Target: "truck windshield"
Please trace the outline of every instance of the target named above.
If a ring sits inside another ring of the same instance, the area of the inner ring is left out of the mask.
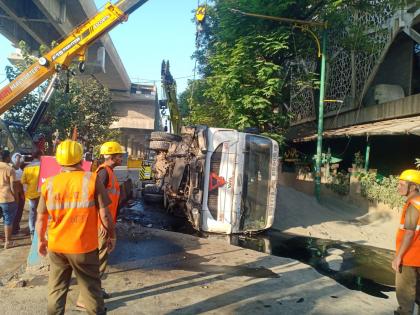
[[[244,156],[244,166],[243,191],[241,205],[240,228],[244,231],[261,230],[266,226],[270,184],[271,165],[272,143],[270,139],[254,135],[247,135]]]

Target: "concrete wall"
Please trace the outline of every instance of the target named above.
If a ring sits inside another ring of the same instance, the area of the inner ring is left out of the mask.
[[[139,157],[147,157],[148,145],[146,139],[155,128],[156,100],[156,93],[153,86],[144,86],[152,92],[146,94],[140,93],[123,93],[113,92],[113,108],[118,119],[111,126],[112,129],[119,129],[121,136],[121,143],[130,156]]]
[[[364,107],[359,110],[354,110],[346,112],[336,116],[328,117],[324,119],[324,130],[334,129],[371,122],[403,117],[414,116],[420,114],[420,94],[415,95],[409,96],[399,100],[373,106]],[[289,129],[286,136],[289,139],[294,139],[299,138],[316,133],[316,125],[312,122],[294,126]]]
[[[385,211],[395,216],[398,212],[384,204],[370,201],[360,195],[360,183],[352,176],[350,183],[350,193],[344,196],[336,193],[330,189],[325,184],[321,184],[321,200],[335,198],[333,199],[338,199],[342,202],[351,204],[365,210],[367,213],[379,211]],[[298,179],[302,177],[297,173],[287,173],[279,171],[278,180],[278,184],[282,186],[292,187],[293,189],[311,196],[314,196],[314,182],[309,180]]]

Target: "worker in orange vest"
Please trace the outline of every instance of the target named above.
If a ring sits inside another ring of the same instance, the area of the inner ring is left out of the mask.
[[[98,242],[98,214],[108,234],[107,244],[109,252],[114,249],[116,241],[114,223],[110,212],[108,208],[111,203],[102,182],[98,180],[96,173],[86,172],[81,168],[83,149],[81,144],[72,140],[65,140],[58,145],[56,152],[56,161],[62,166],[62,170],[58,175],[48,178],[42,186],[37,215],[36,230],[39,236],[38,247],[38,253],[42,256],[46,256],[48,249],[50,264],[50,270],[48,288],[48,314],[64,314],[67,294],[69,287],[72,271],[74,271],[85,305],[86,311],[90,314],[106,314],[101,288],[101,281],[99,271]],[[48,227],[48,241],[45,235]]]
[[[99,181],[104,184],[109,198],[111,202],[109,209],[115,225],[116,222],[120,193],[120,189],[118,181],[113,170],[116,166],[120,166],[122,163],[122,156],[124,151],[118,142],[110,141],[103,144],[100,149],[100,153],[106,161],[97,168],[95,172],[97,175]],[[99,248],[100,276],[102,277],[106,270],[108,258],[108,248],[106,242],[108,235],[106,228],[102,225],[99,219]],[[85,303],[82,296],[79,293],[79,297],[77,303],[78,308],[84,308]],[[109,298],[109,296],[103,288],[102,290],[104,298]]]
[[[402,211],[399,228],[396,237],[396,255],[392,263],[392,267],[396,272],[396,294],[399,306],[397,311],[394,314],[404,315],[413,313],[414,304],[420,302],[420,288],[416,287],[420,280],[420,195],[419,191],[420,179],[420,171],[416,170],[405,170],[399,177],[398,191],[400,195],[406,198],[406,201]]]

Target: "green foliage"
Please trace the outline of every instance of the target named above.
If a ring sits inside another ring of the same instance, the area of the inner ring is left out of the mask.
[[[333,191],[340,195],[348,195],[350,190],[350,180],[348,172],[347,174],[343,172],[339,172],[336,174],[331,176],[331,182],[326,185],[329,188]]]
[[[380,180],[375,173],[365,173],[360,173],[359,177],[361,184],[361,189],[362,195],[371,201],[381,202],[388,205],[392,208],[400,208],[404,203],[404,198],[398,194],[397,189],[398,181],[399,181],[397,176],[382,177]]]
[[[354,154],[353,164],[355,164],[356,168],[359,169],[363,168],[364,160],[362,155],[360,151],[359,151]]]
[[[47,136],[47,140],[52,140],[52,134],[55,130],[59,131],[61,140],[72,136],[73,127],[77,127],[79,138],[87,147],[92,147],[106,141],[113,140],[117,140],[119,134],[108,128],[115,119],[114,113],[111,105],[112,101],[110,91],[93,78],[82,81],[76,78],[71,78],[69,82],[69,93],[65,93],[62,89],[56,91],[51,100],[48,110],[40,127],[40,131],[44,132]]]
[[[191,122],[198,123],[209,123],[216,127],[227,127],[242,130],[248,127],[258,127],[260,132],[274,138],[282,143],[282,134],[287,124],[287,116],[281,111],[281,88],[284,83],[282,74],[283,68],[274,61],[280,51],[287,50],[286,38],[277,32],[262,36],[244,36],[238,39],[234,46],[224,43],[218,43],[215,47],[215,51],[208,63],[211,72],[206,78],[190,83],[187,91],[192,94],[187,103],[191,109]]]

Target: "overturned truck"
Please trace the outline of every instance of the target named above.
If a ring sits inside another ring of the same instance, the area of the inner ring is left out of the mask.
[[[156,151],[155,161],[153,167],[155,183],[146,185],[143,191],[144,201],[161,200],[167,210],[176,213],[182,212],[197,230],[224,234],[260,232],[271,227],[274,219],[275,209],[278,159],[278,145],[274,140],[260,135],[239,132],[231,129],[211,128],[204,126],[182,127],[179,135],[171,134],[164,132],[152,132],[150,140],[150,149]]]

